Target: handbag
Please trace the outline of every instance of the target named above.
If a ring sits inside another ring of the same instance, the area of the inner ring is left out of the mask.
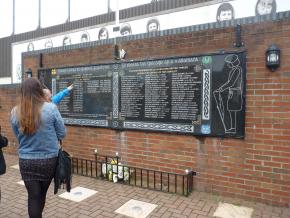
[[[71,158],[69,154],[61,148],[60,148],[58,153],[57,164],[54,179],[54,194],[56,194],[61,187],[61,185],[65,186],[67,192],[70,192],[71,188],[72,177],[71,168],[72,170],[71,163]]]

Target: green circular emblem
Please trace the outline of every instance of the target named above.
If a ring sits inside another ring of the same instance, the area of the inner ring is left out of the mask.
[[[212,63],[212,59],[211,56],[204,56],[202,59],[202,63],[206,65],[211,64]]]

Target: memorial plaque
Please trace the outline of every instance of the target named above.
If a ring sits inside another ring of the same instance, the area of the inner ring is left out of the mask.
[[[144,129],[162,131],[181,132],[194,133],[194,127],[193,122],[200,122],[201,86],[201,74],[202,68],[199,57],[190,57],[186,58],[147,61],[130,63],[122,63],[119,76],[120,80],[120,116],[123,120],[123,127],[131,129]]]
[[[110,65],[100,65],[96,66],[76,67],[69,68],[55,69],[40,71],[38,76],[41,78],[50,78],[49,82],[43,83],[47,86],[50,86],[53,95],[69,86],[69,85],[73,84],[74,87],[69,96],[65,97],[58,106],[60,112],[66,124],[86,125],[95,126],[100,126],[109,127],[110,119],[112,112],[112,73]],[[43,76],[43,74],[49,74],[50,76]]]
[[[173,132],[197,135],[230,137],[243,138],[244,134],[246,63],[246,57],[245,52],[231,52],[220,54],[212,54],[143,61],[135,61],[101,65],[39,70],[39,79],[50,88],[54,94],[74,83],[74,88],[70,96],[65,98],[58,107],[67,124],[107,127],[111,128]]]

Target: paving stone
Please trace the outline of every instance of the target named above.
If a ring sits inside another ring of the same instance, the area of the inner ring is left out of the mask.
[[[201,210],[193,210],[193,213],[196,214],[206,216],[207,214],[208,213]]]
[[[198,215],[197,218],[208,218],[208,216],[200,215]]]
[[[162,218],[170,218],[172,214],[173,213],[168,212],[164,213],[161,217]]]
[[[187,218],[188,216],[177,213],[173,213],[171,217],[174,218],[172,217],[177,218]]]
[[[199,215],[197,214],[195,214],[193,213],[189,215],[188,218],[195,218]]]
[[[212,207],[212,204],[211,203],[207,203],[207,201],[202,209],[202,211],[207,212],[209,213]]]
[[[190,208],[186,208],[186,210],[185,208],[182,214],[188,216],[192,213],[192,210]]]

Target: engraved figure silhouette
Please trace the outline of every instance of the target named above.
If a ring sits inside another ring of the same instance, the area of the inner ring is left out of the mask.
[[[236,133],[237,124],[236,119],[237,112],[241,111],[243,103],[242,94],[242,69],[240,65],[240,61],[237,55],[229,55],[225,57],[225,61],[230,69],[231,69],[229,73],[228,80],[216,90],[213,92],[219,114],[225,131],[225,133],[232,133],[232,134]]]

